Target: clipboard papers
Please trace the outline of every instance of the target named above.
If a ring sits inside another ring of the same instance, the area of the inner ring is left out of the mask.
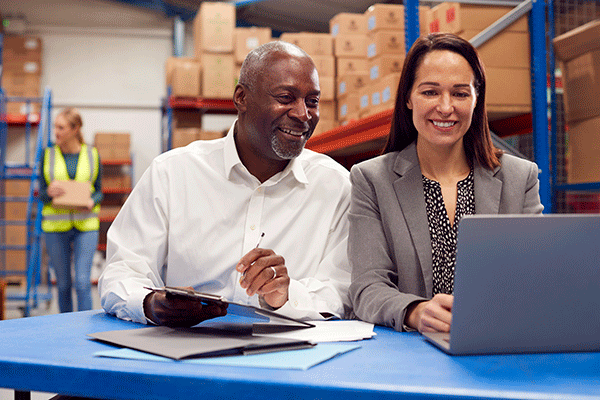
[[[269,319],[270,323],[265,325],[271,325],[272,327],[276,325],[289,327],[288,329],[280,328],[284,330],[308,328],[314,327],[314,324],[277,313],[278,312],[246,304],[242,304],[227,300],[223,297],[218,295],[208,294],[180,288],[166,286],[163,288],[145,288],[157,292],[168,293],[166,295],[186,297],[202,301],[203,304],[216,303],[223,303],[228,305],[227,310],[227,314],[265,319]],[[255,324],[257,328],[265,324]],[[267,326],[263,329],[269,329]]]
[[[310,341],[257,336],[252,336],[252,327],[247,325],[238,325],[237,329],[228,323],[225,330],[213,327],[172,328],[162,326],[114,331],[110,331],[88,334],[92,338],[104,342],[178,360],[193,358],[255,354],[278,351],[302,349],[314,346]]]

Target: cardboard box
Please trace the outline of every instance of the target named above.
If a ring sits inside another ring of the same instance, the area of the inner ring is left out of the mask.
[[[191,128],[177,128],[173,129],[171,136],[171,140],[172,148],[183,147],[199,139],[201,128],[197,127]]]
[[[312,56],[325,55],[333,56],[333,39],[331,35],[326,33],[314,33],[303,32],[299,33],[284,33],[280,36],[280,40],[293,44],[299,47],[312,57]]]
[[[223,137],[227,134],[228,130],[220,131],[212,131],[202,130],[199,135],[199,140],[213,140],[218,139]]]
[[[28,179],[6,179],[4,182],[4,195],[8,197],[28,197],[30,192],[31,181]]]
[[[97,132],[95,136],[95,147],[97,148],[101,161],[108,161],[110,160],[115,161],[130,160],[130,134],[123,132]]]
[[[323,101],[319,101],[319,111],[320,119],[327,120],[335,120],[336,118],[336,102],[332,100],[327,101],[327,100]]]
[[[249,52],[258,47],[271,41],[272,39],[272,33],[271,28],[253,27],[243,27],[239,28],[235,28],[234,33],[235,40],[234,41],[234,49],[235,61],[238,63],[242,63]]]
[[[52,198],[52,205],[57,208],[64,208],[69,209],[86,208],[91,198],[91,186],[89,181],[83,182],[72,180],[66,181],[56,181],[65,192],[63,195]]]
[[[202,114],[200,110],[196,109],[173,109],[173,116],[172,125],[173,129],[178,128],[202,128]]]
[[[27,244],[27,225],[7,225],[4,229],[4,244],[10,246],[23,246]]]
[[[402,71],[404,60],[404,55],[383,55],[374,58],[369,61],[369,77],[370,81],[375,82],[387,75],[392,74],[401,73]]]
[[[371,86],[365,86],[359,90],[359,109],[358,113],[360,119],[366,116],[370,110],[371,106],[371,97],[374,88]]]
[[[368,61],[365,54],[365,57],[355,58],[336,58],[336,76],[342,76],[348,74],[361,73],[368,74],[369,70],[368,65]]]
[[[404,31],[394,30],[379,30],[369,34],[368,38],[369,38],[367,49],[367,58],[374,58],[386,54],[391,55],[395,55],[403,57],[405,56],[405,48]]]
[[[367,55],[367,47],[368,39],[366,35],[339,34],[334,39],[334,52],[336,57],[347,58],[365,58]]]
[[[486,98],[487,104],[488,116],[490,120],[500,119],[531,112],[531,76],[529,68],[505,68],[491,67],[486,69],[486,76],[487,94]]]
[[[26,250],[5,250],[5,256],[4,258],[5,262],[5,266],[4,271],[8,272],[9,271],[27,271],[27,255]]]
[[[588,23],[554,38],[553,43],[556,57],[562,61],[567,61],[582,55],[586,53],[600,48],[600,44],[599,40],[600,36],[600,19]]]
[[[132,187],[131,176],[128,174],[120,173],[122,174],[108,174],[104,173],[102,179],[102,185],[104,189],[119,189],[117,190],[125,189],[129,189]]]
[[[331,130],[338,126],[338,125],[337,121],[333,120],[322,120],[322,118],[319,122],[312,135],[312,137],[314,137],[322,135],[322,134]]]
[[[477,49],[481,59],[486,67],[505,67],[530,68],[531,63],[530,58],[530,40],[528,32],[515,32],[508,31],[499,33],[479,47]],[[465,30],[459,35],[464,39],[469,40],[476,36],[481,31],[471,30]]]
[[[365,14],[357,13],[349,13],[343,12],[335,15],[329,22],[331,36],[335,37],[340,34],[353,34],[366,35],[367,31],[367,18]]]
[[[561,66],[564,95],[563,99],[566,113],[566,119],[570,122],[589,119],[600,115],[600,78],[600,24],[600,20],[597,20],[570,31],[554,39],[554,45],[557,55],[562,59]]]
[[[346,122],[355,119],[359,119],[360,101],[360,96],[359,92],[353,92],[348,94],[342,98],[338,100],[338,113],[337,118],[339,122]]]
[[[202,70],[200,62],[194,59],[170,57],[166,63],[167,85],[171,87],[172,91],[172,96],[193,97],[201,96],[201,83]]]
[[[36,93],[36,98],[40,91],[41,76],[34,74],[26,74],[9,71],[5,70],[2,75],[2,86],[6,94],[10,96],[14,96],[11,93],[15,91],[19,91],[26,90]]]
[[[330,101],[335,100],[336,85],[335,78],[330,76],[324,76],[319,78],[320,88],[321,92],[320,101]]]
[[[428,14],[428,18],[426,24],[428,28],[428,32],[442,32],[459,33],[465,30],[469,30],[482,31],[511,11],[514,7],[506,6],[499,6],[468,4],[446,2],[433,7]],[[503,30],[514,32],[528,32],[528,17],[525,15]]]
[[[102,221],[112,221],[115,219],[119,212],[121,208],[121,206],[108,205],[102,205],[102,206],[99,212],[99,219]]]
[[[202,58],[203,71],[202,78],[202,96],[206,98],[225,99],[231,99],[233,95],[236,82],[235,69],[235,63],[233,55],[203,53]]]
[[[381,94],[381,99],[378,111],[383,111],[389,109],[393,109],[395,106],[396,97],[401,74],[399,73],[392,73],[385,76],[381,78],[376,86],[376,90]]]
[[[349,73],[339,77],[337,80],[337,98],[341,98],[346,95],[350,93],[358,93],[358,90],[362,88],[369,83],[368,74],[364,73]]]
[[[22,221],[27,219],[27,202],[21,201],[17,202],[6,201],[4,204],[4,219],[7,221]]]
[[[234,47],[234,31],[236,23],[236,10],[234,4],[225,2],[202,2],[193,24],[194,35],[195,57],[200,59],[202,53],[210,52],[219,53],[233,53]]]
[[[404,6],[397,4],[375,4],[366,9],[365,16],[367,20],[367,27],[368,31],[372,32],[383,29],[388,30],[405,30],[404,19]]]
[[[568,177],[567,175],[568,183],[575,183],[596,182],[600,181],[600,116],[575,122],[568,123],[568,143],[570,156],[569,160]]]
[[[335,57],[331,55],[327,56],[328,55],[321,55],[319,56],[312,56],[313,61],[317,69],[320,78],[325,77],[334,77],[336,73],[335,66]]]

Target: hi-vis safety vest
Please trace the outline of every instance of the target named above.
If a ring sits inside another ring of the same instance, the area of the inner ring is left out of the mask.
[[[99,215],[100,205],[97,203],[91,211],[81,210],[62,209],[53,207],[51,203],[43,205],[42,214],[42,230],[45,232],[65,232],[71,230],[73,227],[80,231],[90,231],[99,230]],[[76,169],[75,180],[82,182],[90,181],[92,193],[94,189],[94,183],[98,175],[99,169],[99,162],[97,149],[82,143]],[[43,168],[43,172],[45,180],[48,185],[55,180],[64,181],[70,179],[68,173],[66,163],[62,153],[58,146],[45,148],[45,158]]]

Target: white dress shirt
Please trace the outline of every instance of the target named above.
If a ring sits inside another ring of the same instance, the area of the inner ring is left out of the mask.
[[[102,306],[106,311],[123,319],[146,323],[143,308],[143,298],[150,292],[143,287],[191,286],[198,291],[221,295],[232,301],[259,306],[258,295],[249,297],[239,283],[241,274],[234,269],[240,258],[255,247],[264,231],[260,247],[271,250],[284,257],[290,278],[289,299],[278,311],[293,318],[320,319],[322,313],[331,313],[342,318],[351,310],[347,292],[350,281],[350,269],[346,253],[350,194],[349,172],[327,156],[306,149],[282,171],[263,183],[250,174],[239,158],[234,140],[234,123],[225,138],[209,141],[196,141],[185,147],[171,150],[156,157],[136,185],[108,231],[107,244],[107,263],[99,280],[99,290]]]

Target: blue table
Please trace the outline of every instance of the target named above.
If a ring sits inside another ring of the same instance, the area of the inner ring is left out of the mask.
[[[0,321],[0,387],[15,389],[16,393],[37,391],[117,399],[232,399],[344,399],[457,399],[491,398],[496,399],[600,399],[600,353],[539,354],[495,356],[447,356],[426,342],[417,333],[399,333],[377,326],[375,338],[360,342],[362,347],[304,371],[210,366],[103,358],[93,356],[94,352],[113,348],[108,345],[87,339],[86,333],[143,327],[137,324],[120,320],[99,311],[83,312]]]

